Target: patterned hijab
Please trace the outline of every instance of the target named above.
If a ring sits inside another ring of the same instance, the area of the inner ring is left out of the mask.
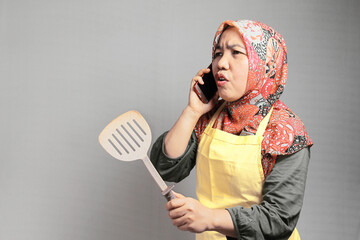
[[[284,89],[286,83],[288,70],[287,63],[287,51],[285,42],[282,36],[270,27],[260,22],[245,20],[238,21],[226,21],[221,24],[216,33],[213,44],[213,55],[214,57],[215,47],[219,41],[222,33],[229,27],[235,27],[240,33],[244,41],[248,57],[249,67],[246,90],[243,97],[233,102],[227,102],[225,106],[214,125],[215,127],[232,134],[239,135],[254,135],[261,121],[273,107],[273,111],[264,134],[264,139],[262,143],[262,160],[265,176],[270,172],[275,162],[277,155],[286,155],[294,153],[308,146],[312,146],[312,141],[306,132],[304,125],[300,119],[283,103],[279,99]],[[200,142],[201,136],[216,110],[222,104],[220,103],[214,109],[200,118],[195,128],[195,132]]]

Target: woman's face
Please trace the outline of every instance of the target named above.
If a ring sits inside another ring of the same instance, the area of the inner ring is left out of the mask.
[[[230,102],[235,101],[241,98],[245,93],[247,83],[248,71],[248,59],[246,51],[245,45],[239,32],[235,27],[230,27],[223,32],[219,42],[215,49],[214,58],[212,64],[212,68],[215,80],[217,84],[219,95],[222,99]]]

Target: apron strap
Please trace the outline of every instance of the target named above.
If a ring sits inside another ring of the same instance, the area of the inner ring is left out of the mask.
[[[265,117],[260,123],[256,133],[257,136],[262,136],[265,131],[265,130],[267,126],[271,115],[273,110],[273,108],[271,108],[271,109]]]

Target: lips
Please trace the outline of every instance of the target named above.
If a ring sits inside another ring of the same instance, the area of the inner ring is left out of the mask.
[[[221,87],[225,85],[228,81],[228,80],[225,75],[221,73],[217,73],[215,77],[216,79],[216,83],[218,87]]]

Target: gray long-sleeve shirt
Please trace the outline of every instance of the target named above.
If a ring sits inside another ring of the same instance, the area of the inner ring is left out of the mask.
[[[237,235],[237,239],[245,240],[262,239],[288,239],[295,227],[299,217],[302,206],[308,166],[310,157],[310,148],[308,147],[290,155],[278,156],[275,164],[272,170],[265,180],[263,187],[263,199],[261,203],[250,208],[246,208],[239,206],[227,209],[231,215]],[[188,176],[196,163],[196,156],[198,144],[194,131],[188,143],[187,148],[183,155],[177,158],[169,158],[164,151],[164,140],[166,133],[162,134],[156,141],[152,147],[150,157],[155,167],[164,180],[172,182],[178,182]],[[227,239],[234,239],[229,237]]]

